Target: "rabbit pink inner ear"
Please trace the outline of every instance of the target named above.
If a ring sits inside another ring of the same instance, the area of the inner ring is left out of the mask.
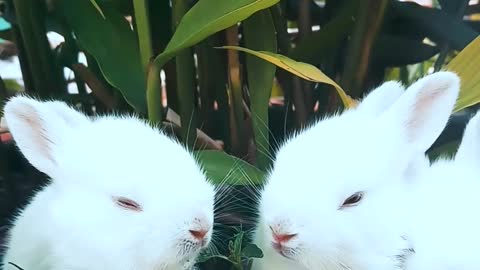
[[[55,115],[45,108],[44,103],[37,101],[33,99],[19,96],[13,98],[6,103],[4,110],[4,116],[11,134],[21,152],[30,163],[39,170],[51,176],[56,166],[56,161],[54,155],[54,147],[59,138],[62,126],[62,122],[57,120]]]
[[[459,93],[460,83],[459,78],[454,73],[448,72],[437,72],[420,79],[411,86],[405,92],[392,107],[387,115],[394,125],[400,124],[401,134],[407,144],[414,148],[413,150],[419,152],[424,152],[432,145],[444,129],[451,115]]]
[[[412,105],[411,117],[408,118],[405,124],[407,133],[406,134],[407,138],[409,142],[414,142],[418,138],[418,134],[425,125],[428,124],[429,116],[436,117],[431,113],[433,108],[441,97],[443,95],[445,95],[445,91],[447,90],[447,86],[438,86],[432,85],[430,89],[425,89],[429,91],[419,92],[417,98],[413,106]],[[445,126],[447,124],[448,118],[445,122]],[[447,109],[450,115],[451,110]],[[428,88],[428,85],[424,86]]]

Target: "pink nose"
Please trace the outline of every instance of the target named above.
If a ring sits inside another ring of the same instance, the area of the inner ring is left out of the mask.
[[[207,234],[208,232],[208,230],[204,230],[203,229],[199,230],[189,230],[189,231],[194,238],[198,240],[203,240]]]
[[[275,242],[281,244],[285,243],[289,241],[298,235],[296,234],[278,234],[274,232],[272,232],[272,235]]]

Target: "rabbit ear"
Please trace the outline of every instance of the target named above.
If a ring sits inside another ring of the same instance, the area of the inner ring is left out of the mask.
[[[384,115],[385,125],[392,128],[390,132],[395,132],[395,136],[401,136],[402,140],[407,144],[408,149],[418,153],[424,153],[435,141],[444,129],[449,119],[452,112],[458,96],[460,88],[460,80],[458,76],[451,72],[438,72],[427,76],[419,80],[409,87],[405,92],[391,107]]]
[[[57,162],[54,154],[55,148],[63,137],[65,132],[72,127],[72,123],[82,121],[80,115],[75,115],[76,112],[69,108],[62,108],[57,104],[52,104],[52,102],[41,102],[34,99],[22,96],[17,96],[12,98],[5,104],[4,111],[4,116],[8,127],[16,143],[20,150],[30,163],[39,170],[50,176],[55,172]]]
[[[480,112],[477,112],[474,117],[470,119],[464,131],[463,137],[456,154],[455,160],[469,160],[475,162],[480,161]]]
[[[357,111],[366,113],[370,114],[374,116],[379,115],[385,111],[403,94],[405,89],[399,82],[394,81],[390,81],[384,83],[380,86],[374,89],[364,97],[357,107]]]
[[[67,105],[66,103],[58,101],[47,101],[43,103],[48,107],[48,108],[54,112],[63,119],[67,125],[73,127],[77,126],[81,124],[84,124],[90,121],[88,117],[85,115]]]

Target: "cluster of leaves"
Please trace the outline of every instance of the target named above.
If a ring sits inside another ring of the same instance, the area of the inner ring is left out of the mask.
[[[2,15],[13,27],[0,30],[0,37],[14,42],[17,46],[26,92],[40,97],[62,99],[75,105],[90,114],[116,111],[135,112],[173,132],[195,153],[210,179],[217,184],[238,185],[261,185],[272,162],[275,150],[287,134],[330,112],[355,105],[357,99],[387,79],[399,80],[408,84],[432,70],[449,69],[457,72],[462,79],[462,92],[455,111],[464,111],[480,101],[480,76],[476,75],[480,67],[480,41],[477,37],[480,24],[470,16],[479,13],[479,4],[469,6],[468,0],[437,0],[434,7],[426,7],[410,2],[391,0],[220,0],[57,0],[53,1],[1,0]],[[205,255],[200,261],[216,258],[231,262],[235,269],[248,269],[253,258],[261,257],[259,249],[246,242],[242,231],[236,233],[223,255]],[[432,156],[455,149],[463,129],[456,127],[448,129],[433,147]],[[64,42],[52,49],[47,38],[47,32],[55,32],[63,36]],[[70,82],[62,72],[66,68],[74,72],[74,79]],[[78,93],[67,92],[70,83],[77,85]],[[0,99],[5,100],[9,96],[0,86]],[[460,118],[460,126],[465,124],[467,117]],[[80,61],[80,55],[85,55],[86,63]]]
[[[245,242],[245,232],[239,229],[235,235],[234,235],[232,240],[229,241],[228,246],[228,251],[229,255],[225,256],[220,254],[214,254],[207,252],[201,254],[197,260],[198,263],[202,263],[212,259],[219,259],[227,261],[231,264],[232,269],[237,270],[246,270],[251,269],[252,264],[254,258],[263,258],[263,254],[262,250],[255,245],[251,243]]]

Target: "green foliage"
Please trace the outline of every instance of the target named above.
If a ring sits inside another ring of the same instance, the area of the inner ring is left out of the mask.
[[[133,108],[142,114],[146,114],[146,101],[145,94],[146,84],[145,80],[146,76],[141,63],[139,48],[135,32],[132,31],[130,26],[126,19],[115,9],[108,7],[102,9],[106,17],[106,20],[91,3],[92,2],[81,0],[60,1],[59,10],[74,34],[80,48],[95,58],[105,79],[122,93]]]
[[[1,74],[0,102],[22,90],[42,98],[59,97],[78,106],[90,114],[116,112],[137,113],[153,122],[175,129],[175,134],[194,154],[210,180],[218,187],[245,188],[250,192],[263,185],[275,157],[275,152],[289,135],[308,123],[344,106],[354,106],[356,100],[386,80],[399,80],[407,85],[434,70],[445,69],[456,71],[462,79],[462,91],[455,111],[468,111],[480,102],[480,42],[478,38],[480,23],[467,16],[475,13],[478,8],[468,7],[468,1],[438,1],[440,6],[426,7],[410,2],[387,0],[370,0],[365,4],[357,0],[300,1],[294,0],[173,0],[136,0],[65,0],[51,1],[10,0],[2,17],[10,26],[0,29],[1,37],[15,43],[21,64],[25,90]],[[202,266],[219,261],[228,262],[233,269],[249,269],[255,259],[261,259],[263,252],[251,244],[244,230],[236,230],[220,254],[203,254],[198,263]],[[432,159],[455,152],[462,132],[458,130],[446,130],[451,135],[428,152]],[[55,48],[49,48],[46,35],[50,30],[64,36],[65,41]],[[69,80],[60,74],[65,67],[74,71],[74,80]],[[79,93],[69,93],[66,88],[76,84]],[[179,114],[178,120],[168,114],[169,110]],[[86,56],[86,63],[79,62],[80,53]],[[381,8],[382,13],[372,9],[370,4]],[[229,224],[222,227],[235,227],[246,224]],[[231,235],[227,228],[221,235]],[[253,209],[249,204],[243,210]],[[300,2],[309,4],[306,8]]]
[[[194,152],[197,159],[206,172],[207,175],[213,183],[217,184],[238,185],[258,185],[262,184],[265,177],[265,173],[243,160],[220,151],[208,150]]]
[[[258,11],[269,7],[280,1],[278,0],[224,0],[222,1],[200,1],[192,7],[179,24],[172,38],[165,49],[155,60],[157,65],[162,66],[178,52],[199,42],[205,38],[221,30],[228,28],[236,23],[246,19],[254,13]]]
[[[220,254],[214,254],[207,252],[201,254],[197,261],[199,263],[205,262],[205,261],[213,259],[220,259],[228,261],[232,264],[232,269],[237,270],[247,270],[251,268],[254,259],[259,258],[263,258],[263,254],[262,250],[255,245],[251,243],[245,243],[245,232],[240,230],[234,235],[232,240],[229,241],[228,245],[228,249],[229,255],[225,256]]]

